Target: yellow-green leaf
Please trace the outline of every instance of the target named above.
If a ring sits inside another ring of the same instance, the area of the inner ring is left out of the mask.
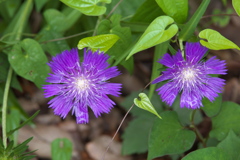
[[[239,49],[240,51],[240,48],[234,43],[223,36],[218,32],[214,30],[210,29],[205,29],[199,33],[199,37],[201,38],[200,43],[204,46],[210,49],[215,50],[234,49]]]
[[[90,37],[84,38],[80,40],[77,47],[79,48],[77,49],[82,49],[86,47],[87,47],[91,48],[91,50],[95,51],[99,50],[105,52],[107,51],[118,41],[119,37],[117,35],[113,34],[103,34],[105,35],[101,35]]]
[[[240,16],[240,0],[232,0],[232,4],[237,14]]]
[[[145,93],[140,93],[139,96],[139,98],[135,98],[134,100],[134,104],[138,107],[142,109],[146,110],[154,114],[160,118],[161,119],[162,119],[155,109],[151,102],[150,101],[148,97]]]

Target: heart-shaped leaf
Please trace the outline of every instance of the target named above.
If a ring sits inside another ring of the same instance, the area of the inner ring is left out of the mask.
[[[214,30],[210,29],[205,29],[199,33],[199,37],[201,38],[200,43],[204,46],[210,49],[215,50],[232,49],[239,49],[240,51],[240,48],[235,44],[234,43],[223,36],[218,32]]]
[[[88,1],[84,0],[61,0],[62,2],[70,7],[78,10],[84,14],[86,15],[93,16],[98,16],[104,14],[106,11],[106,7],[102,6],[100,6],[96,5],[100,2],[107,3],[111,3],[111,0],[86,0]]]
[[[82,49],[86,47],[92,48],[90,49],[94,51],[95,51],[99,50],[105,52],[107,51],[118,41],[119,37],[117,35],[113,34],[103,34],[105,35],[101,35],[90,37],[84,38],[79,41],[78,45],[78,49]]]
[[[51,145],[51,149],[52,159],[55,160],[70,160],[72,155],[72,144],[70,140],[66,138],[58,138],[54,140]]]
[[[135,98],[134,100],[134,104],[138,107],[142,109],[146,110],[154,114],[160,118],[161,119],[162,119],[157,112],[153,106],[149,99],[145,93],[140,93],[138,98]]]
[[[221,95],[215,99],[216,100],[212,102],[206,98],[203,98],[202,102],[204,107],[201,108],[205,113],[208,117],[212,117],[218,114],[221,108],[222,104],[222,95]]]
[[[240,16],[240,1],[238,0],[232,0],[232,4],[237,14]]]
[[[167,16],[159,16],[161,17],[157,17],[148,27],[138,41],[129,54],[126,59],[128,59],[134,54],[138,52],[154,46],[161,43],[166,41],[170,39],[178,32],[178,28],[176,24],[174,24],[174,20],[171,17]]]

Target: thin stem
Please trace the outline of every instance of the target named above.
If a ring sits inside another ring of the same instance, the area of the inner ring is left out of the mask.
[[[91,30],[83,32],[80,33],[65,37],[54,39],[41,42],[41,43],[45,43],[43,44],[47,43],[57,41],[68,39],[82,35],[89,33],[94,32],[94,30]]]
[[[3,99],[2,112],[2,130],[3,140],[3,144],[6,149],[7,146],[7,137],[6,124],[7,106],[8,96],[10,85],[11,80],[13,71],[11,67],[10,66],[8,73],[7,79],[4,91]]]
[[[194,117],[197,110],[193,110],[193,111],[190,118],[191,124],[191,126],[189,127],[193,128],[194,131],[198,138],[201,142],[202,143],[204,148],[206,147],[206,142],[203,137],[202,135],[196,126],[195,127],[194,121]]]
[[[97,33],[97,30],[100,23],[102,19],[102,16],[99,16],[94,30],[93,35],[94,37]]]
[[[183,41],[181,40],[179,40],[180,49],[182,54],[183,59],[185,56],[183,44]]]
[[[106,18],[106,19],[109,18],[112,13],[113,13],[123,0],[120,0],[113,8],[109,13]]]
[[[207,18],[215,16],[235,16],[240,17],[236,14],[213,14],[215,15],[210,15],[202,16],[201,20],[202,19]]]

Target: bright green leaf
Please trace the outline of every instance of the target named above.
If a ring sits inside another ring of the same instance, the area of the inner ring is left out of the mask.
[[[194,132],[186,129],[179,123],[178,116],[175,111],[166,111],[161,114],[163,120],[155,119],[150,135],[149,140],[149,145],[148,160],[165,155],[169,155],[178,154],[182,153],[190,149],[194,143],[196,136]]]
[[[86,0],[88,1],[84,0],[60,0],[68,6],[75,9],[79,10],[81,12],[86,15],[93,16],[98,16],[104,14],[106,11],[106,7],[102,6],[100,6],[96,5],[100,2],[107,3],[111,3],[111,0]]]
[[[238,152],[240,149],[240,138],[236,136],[236,134],[231,130],[230,130],[227,137],[222,141],[219,143],[217,147],[222,149],[227,153],[229,158],[232,160],[239,160],[240,158],[240,152]]]
[[[52,143],[51,145],[51,149],[52,159],[55,160],[71,160],[72,152],[72,142],[66,138],[61,138],[63,139],[57,138],[59,139],[55,139]]]
[[[212,129],[210,133],[210,137],[213,137],[219,140],[221,140],[225,138],[230,130],[232,130],[237,134],[239,135],[240,131],[239,119],[240,115],[240,105],[237,104],[233,102],[223,102],[222,104],[222,108],[219,114],[216,116],[212,118]]]
[[[182,1],[176,0],[156,0],[157,3],[160,7],[167,15],[171,17],[178,23],[184,23],[186,21],[188,14],[188,0],[180,0]]]
[[[214,30],[210,29],[206,29],[202,31],[199,34],[200,39],[200,43],[204,46],[210,49],[215,50],[232,49],[239,49],[240,51],[240,48],[235,44],[234,43],[223,36],[218,32]]]
[[[201,149],[191,152],[185,156],[182,160],[229,160],[229,158],[225,151],[224,150],[216,147],[210,147],[202,149]]]
[[[140,93],[138,98],[135,98],[134,100],[134,104],[138,107],[142,109],[146,110],[154,114],[160,118],[161,119],[162,119],[157,112],[153,106],[149,99],[145,93]]]
[[[148,26],[148,27],[138,41],[126,59],[130,58],[132,55],[138,52],[154,46],[161,43],[166,41],[170,39],[178,32],[178,28],[176,24],[172,24],[174,23],[174,21],[171,17],[165,16],[161,16],[157,18]]]
[[[221,95],[215,99],[216,100],[212,102],[206,98],[205,97],[202,101],[204,107],[201,108],[205,113],[208,117],[212,117],[218,114],[221,108],[222,104],[222,95]]]
[[[232,0],[232,4],[237,14],[240,16],[240,0]]]
[[[41,47],[38,42],[32,39],[24,39],[24,40],[14,46],[10,53],[8,54],[8,58],[11,65],[18,75],[19,75],[29,80],[34,82],[40,89],[44,83],[47,76],[50,71],[49,68],[46,63],[48,62],[47,58]]]
[[[107,51],[118,41],[119,37],[117,35],[113,34],[103,34],[105,35],[101,35],[90,37],[84,38],[79,41],[78,45],[78,49],[82,49],[86,47],[92,48],[90,49],[94,51],[95,51],[99,50],[105,52]]]

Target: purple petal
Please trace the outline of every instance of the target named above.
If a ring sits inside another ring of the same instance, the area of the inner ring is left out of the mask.
[[[227,71],[226,66],[225,60],[224,62],[222,59],[222,61],[218,59],[217,60],[215,55],[214,57],[212,57],[205,62],[205,70],[206,74],[220,74],[224,75],[228,73],[225,72]]]
[[[207,51],[208,49],[206,47],[202,46],[201,45],[199,42],[197,43],[186,43],[185,50],[186,58],[187,62],[189,62],[193,64],[195,64],[199,62]]]

